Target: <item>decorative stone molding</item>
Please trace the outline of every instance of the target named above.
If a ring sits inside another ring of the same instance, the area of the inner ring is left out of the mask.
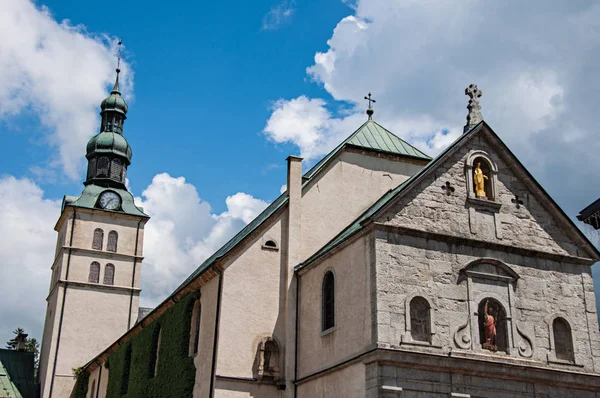
[[[405,302],[405,331],[401,338],[401,344],[425,345],[426,346],[441,347],[439,340],[439,336],[436,334],[435,325],[435,309],[432,305],[432,299],[427,295],[420,291],[416,291],[406,297]],[[425,300],[429,306],[429,320],[428,318],[430,337],[429,341],[423,341],[414,339],[412,335],[411,324],[410,303],[415,297],[419,297]]]
[[[458,348],[467,350],[471,348],[472,344],[472,340],[470,336],[470,330],[469,326],[470,316],[469,316],[466,322],[457,329],[454,334],[454,343]]]
[[[517,333],[516,336],[519,340],[517,344],[518,350],[519,355],[525,358],[532,358],[534,349],[533,340],[523,332],[515,322],[515,328]]]

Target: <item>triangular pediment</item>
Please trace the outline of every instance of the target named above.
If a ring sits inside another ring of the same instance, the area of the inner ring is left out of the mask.
[[[598,260],[600,256],[597,251],[487,124],[483,122],[466,133],[436,158],[417,175],[398,189],[396,194],[375,213],[376,222],[397,227],[508,246],[559,255],[588,258]],[[485,196],[477,190],[474,173],[478,161],[485,176],[483,189]]]

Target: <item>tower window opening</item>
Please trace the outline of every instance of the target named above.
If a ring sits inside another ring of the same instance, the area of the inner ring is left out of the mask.
[[[104,233],[102,229],[98,228],[97,227],[94,231],[93,239],[92,244],[92,249],[98,250],[102,250]]]
[[[113,264],[109,263],[105,266],[104,278],[103,283],[106,285],[113,285],[114,283],[115,266]]]
[[[100,177],[108,177],[109,175],[109,169],[110,163],[108,158],[106,157],[102,157],[98,159],[97,164],[97,176]]]
[[[118,233],[113,230],[109,232],[107,242],[107,251],[115,252],[117,251],[118,237]]]
[[[93,283],[99,283],[100,268],[100,264],[95,261],[91,263],[89,273],[88,282]]]

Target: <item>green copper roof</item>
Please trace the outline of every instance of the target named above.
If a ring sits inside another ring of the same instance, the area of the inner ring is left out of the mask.
[[[346,146],[352,146],[374,151],[409,157],[427,161],[432,160],[430,157],[398,137],[374,121],[370,119],[360,126],[357,130],[314,166],[304,175],[305,179],[310,178],[318,172],[330,159],[334,157]]]
[[[120,112],[126,114],[128,110],[128,106],[120,94],[119,83],[119,74],[120,70],[117,69],[117,75],[116,80],[110,95],[101,102],[101,107],[102,111],[108,111],[112,110]]]
[[[396,154],[429,161],[430,157],[399,138],[372,120],[368,120],[343,142],[303,175],[303,187],[307,185],[318,172],[347,145],[350,145],[376,151]],[[222,247],[205,261],[177,288],[173,295],[209,268],[214,265],[217,260],[224,257],[264,222],[288,202],[288,195],[285,191],[260,214]]]
[[[367,221],[372,218],[389,203],[402,193],[406,191],[416,184],[418,179],[430,170],[436,167],[443,162],[452,151],[457,148],[470,137],[478,131],[485,125],[509,154],[514,157],[516,161],[526,173],[530,179],[562,214],[565,218],[572,226],[574,231],[579,234],[595,254],[600,255],[597,250],[573,223],[571,220],[553,200],[542,187],[524,167],[504,143],[483,120],[477,124],[473,125],[469,125],[467,130],[456,140],[424,167],[396,188],[390,190],[386,193],[346,228],[335,237],[316,253],[304,262],[295,267],[296,271],[300,270],[330,251],[361,230]]]
[[[16,386],[15,386],[2,363],[0,361],[0,397],[12,398],[15,397],[22,398],[21,394],[18,390]]]
[[[132,194],[126,190],[121,189],[101,187],[94,184],[90,184],[85,187],[82,193],[79,197],[65,196],[63,200],[62,211],[67,206],[79,207],[93,209],[97,209],[96,205],[100,194],[105,191],[109,190],[117,193],[122,198],[121,210],[115,210],[114,213],[123,213],[135,216],[150,217],[144,213],[142,208],[136,206]],[[111,210],[103,210],[107,212]]]
[[[14,397],[33,398],[35,394],[34,369],[34,354],[31,352],[4,349],[0,349],[0,397]]]
[[[101,132],[90,139],[87,145],[86,150],[87,155],[94,153],[98,155],[105,154],[114,154],[126,157],[130,163],[132,156],[132,150],[125,137],[119,133],[113,132]]]

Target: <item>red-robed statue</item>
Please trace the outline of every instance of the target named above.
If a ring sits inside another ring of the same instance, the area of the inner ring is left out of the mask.
[[[485,305],[484,314],[484,325],[485,341],[482,348],[487,349],[493,351],[497,351],[498,347],[496,344],[496,321],[492,314],[492,308],[489,307],[489,300],[486,300]]]

